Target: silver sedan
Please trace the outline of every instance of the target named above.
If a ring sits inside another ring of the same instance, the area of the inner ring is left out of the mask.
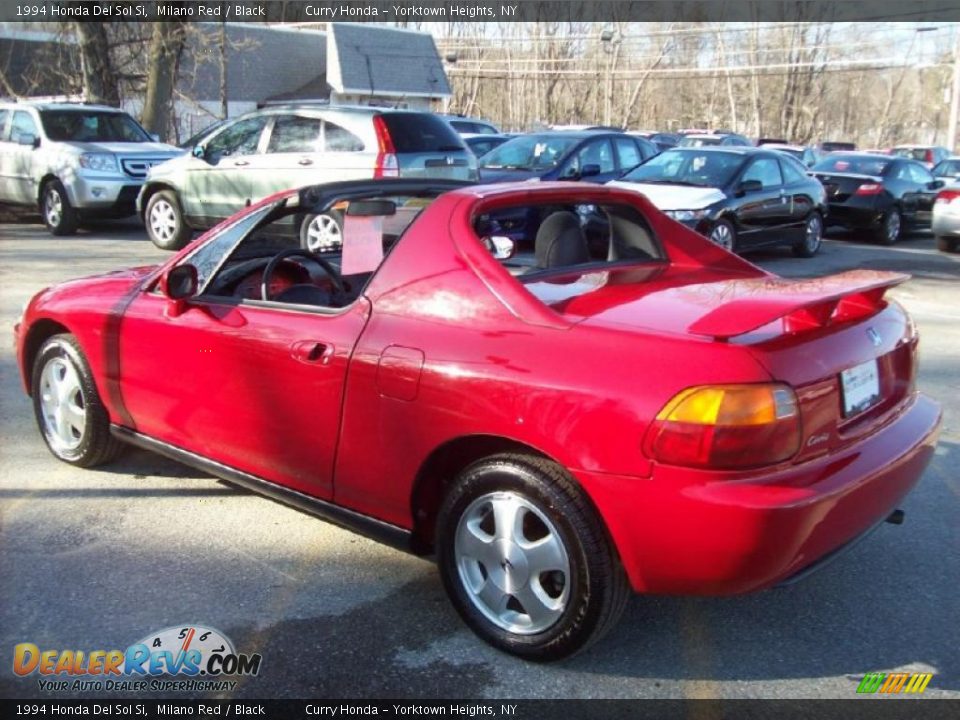
[[[938,194],[933,209],[932,230],[936,238],[937,246],[943,252],[957,252],[960,248],[960,181],[942,189]]]

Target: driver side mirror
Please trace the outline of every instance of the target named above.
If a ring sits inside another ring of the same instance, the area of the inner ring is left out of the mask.
[[[936,179],[928,184],[929,189],[939,189],[945,186],[945,180]]]
[[[751,179],[749,180],[745,180],[739,183],[737,187],[737,195],[742,196],[747,194],[761,191],[763,188],[762,181]]]
[[[203,146],[198,144],[199,145],[194,146],[191,152],[192,156],[198,159],[205,160],[206,158],[206,151]]]
[[[39,137],[31,133],[20,133],[17,138],[17,143],[22,146],[29,146],[33,148],[39,147]]]
[[[164,272],[160,280],[160,289],[163,294],[170,302],[167,313],[171,317],[177,317],[185,311],[187,304],[187,300],[195,296],[198,290],[199,280],[196,267],[189,263],[185,263],[173,267]]]

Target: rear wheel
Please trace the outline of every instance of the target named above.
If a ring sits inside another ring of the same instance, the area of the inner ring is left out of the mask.
[[[883,216],[881,220],[880,225],[876,232],[876,239],[883,245],[892,245],[897,242],[900,238],[902,230],[902,218],[899,211],[895,208],[890,208]]]
[[[122,446],[110,433],[109,418],[100,398],[87,362],[74,336],[66,333],[50,337],[40,348],[32,369],[32,396],[36,419],[47,446],[58,459],[77,466],[90,467],[104,463],[116,456]]]
[[[300,234],[301,247],[313,253],[336,250],[342,247],[343,237],[343,216],[338,210],[330,210],[324,213],[307,215],[301,225]]]
[[[41,212],[45,224],[51,233],[56,236],[72,235],[76,232],[79,222],[79,216],[75,208],[71,204],[62,183],[58,180],[50,180],[44,185],[41,195]]]
[[[937,247],[940,251],[947,252],[957,252],[960,247],[959,239],[954,237],[936,236],[936,243]]]
[[[804,226],[804,234],[802,239],[792,247],[794,255],[805,258],[810,258],[816,255],[819,250],[822,243],[823,229],[823,221],[819,213],[813,212],[808,216]]]
[[[171,190],[160,190],[153,194],[148,201],[144,216],[148,236],[155,245],[161,249],[173,251],[185,247],[192,237],[192,229],[186,224],[180,203],[175,192]]]
[[[735,252],[737,244],[736,231],[733,225],[727,220],[719,220],[714,226],[709,235],[710,240],[719,246],[731,252]]]
[[[461,473],[445,499],[438,518],[437,539],[438,563],[447,594],[466,623],[484,640],[502,650],[532,660],[556,660],[574,654],[599,638],[616,623],[631,592],[624,571],[595,511],[583,493],[560,467],[545,459],[523,455],[504,454],[476,462]]]

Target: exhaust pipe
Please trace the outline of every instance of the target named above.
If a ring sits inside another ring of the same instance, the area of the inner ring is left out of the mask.
[[[900,525],[903,523],[905,515],[904,511],[901,509],[896,509],[887,517],[885,522],[896,525]]]

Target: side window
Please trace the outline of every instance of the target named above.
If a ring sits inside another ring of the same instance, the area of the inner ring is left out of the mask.
[[[909,169],[912,181],[921,184],[926,185],[933,182],[934,179],[931,173],[921,166],[916,164],[910,164]]]
[[[199,293],[203,293],[213,275],[237,245],[257,224],[261,220],[275,208],[275,204],[266,206],[242,218],[221,231],[217,236],[202,245],[184,258],[183,262],[192,264],[197,268]]]
[[[267,153],[306,153],[317,152],[321,147],[321,120],[317,118],[294,116],[282,116],[275,119],[267,149]]]
[[[256,153],[261,134],[267,122],[267,117],[255,117],[239,121],[227,127],[217,134],[206,146],[207,155],[216,157],[248,155]]]
[[[359,152],[364,150],[364,145],[361,139],[346,129],[336,124],[329,121],[324,121],[324,148],[326,151],[349,152]]]
[[[8,139],[8,135],[6,131],[7,120],[9,116],[8,110],[4,109],[0,109],[0,141],[5,141]]]
[[[784,180],[786,184],[802,182],[809,179],[804,169],[795,162],[788,159],[781,159],[780,162]]]
[[[16,111],[13,115],[9,136],[11,142],[19,142],[20,135],[33,135],[35,138],[39,136],[37,127],[33,119],[28,112],[21,111]]]
[[[782,180],[778,161],[772,158],[760,158],[752,163],[747,169],[741,179],[741,181],[754,180],[759,180],[764,189],[780,186],[782,184]]]
[[[575,165],[581,171],[586,165],[599,165],[601,174],[615,172],[615,167],[611,143],[607,140],[601,140],[590,143],[577,154]]]
[[[628,170],[638,165],[643,159],[638,146],[634,141],[628,138],[616,138],[615,145],[621,171],[622,170]]]
[[[901,163],[894,168],[893,177],[896,180],[908,182],[912,182],[912,176],[910,170],[909,165],[905,163]]]

